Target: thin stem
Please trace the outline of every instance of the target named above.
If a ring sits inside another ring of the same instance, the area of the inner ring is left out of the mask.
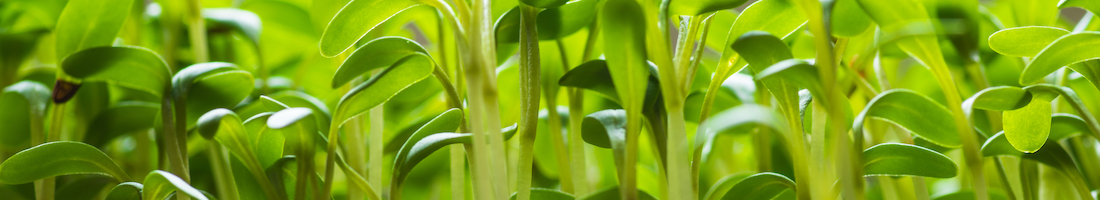
[[[238,199],[239,195],[236,185],[231,167],[229,163],[228,156],[221,145],[216,140],[210,140],[208,143],[208,151],[216,186],[218,189],[218,198],[220,199],[233,200]]]
[[[55,105],[50,116],[51,120],[49,131],[49,134],[44,134],[42,128],[42,116],[30,116],[31,120],[32,132],[37,132],[37,134],[32,134],[32,142],[35,144],[41,144],[52,141],[56,141],[60,136],[62,126],[65,107],[66,103],[55,103]],[[34,183],[37,200],[53,200],[55,195],[56,183],[56,178],[52,177],[33,182]]]
[[[180,144],[177,140],[177,131],[173,113],[171,98],[165,98],[162,102],[161,108],[164,137],[164,142],[169,164],[171,173],[175,174],[186,181],[189,181],[189,176],[184,176],[187,172],[184,159],[186,160],[185,153],[181,152]],[[177,200],[187,200],[189,199],[185,193],[181,195],[177,195]]]
[[[209,61],[207,38],[205,26],[205,20],[202,14],[201,0],[188,0],[188,6],[191,17],[188,21],[190,26],[189,31],[193,53],[195,59],[195,63],[201,63]]]
[[[547,106],[546,105],[548,116],[547,123],[550,137],[553,147],[559,170],[559,174],[562,191],[568,193],[572,193],[574,189],[573,176],[573,170],[570,168],[568,150],[562,136],[562,124],[560,114],[557,109],[558,105],[557,100],[559,88],[557,84],[551,84],[544,92],[544,96]],[[568,71],[568,61],[564,43],[560,39],[556,41],[562,64],[563,72]]]
[[[1012,187],[1010,179],[1006,170],[1005,166],[999,157],[993,157],[994,161],[997,168],[998,174],[1001,180],[1002,180],[1002,184],[1008,200],[1016,200],[1015,192]],[[1017,179],[1018,181],[1018,176]]]
[[[382,105],[379,105],[369,110],[370,120],[369,137],[368,142],[370,143],[368,148],[369,158],[369,165],[370,165],[368,173],[369,182],[373,188],[384,188],[382,179],[383,165],[383,149],[384,145],[383,141],[384,133],[384,109]],[[349,133],[353,135],[357,133]],[[392,194],[395,191],[391,191]]]

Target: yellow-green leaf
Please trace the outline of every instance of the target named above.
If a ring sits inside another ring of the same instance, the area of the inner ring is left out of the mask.
[[[23,184],[46,178],[62,175],[83,174],[100,174],[110,176],[121,182],[129,181],[130,179],[126,172],[109,157],[98,149],[87,144],[68,141],[56,141],[42,144],[17,153],[8,158],[0,164],[0,183],[7,184]]]
[[[320,51],[323,56],[328,57],[333,57],[342,53],[351,47],[373,29],[398,13],[419,4],[412,0],[353,0],[338,11],[325,28],[320,41]]]
[[[1020,57],[1034,57],[1050,44],[1062,36],[1070,33],[1069,31],[1055,27],[1033,26],[1021,27],[1005,29],[1000,30],[989,36],[989,44],[991,49],[1001,54]]]
[[[1019,83],[1023,85],[1027,85],[1038,81],[1049,74],[1063,67],[1089,60],[1100,59],[1100,48],[1094,48],[1100,44],[1100,32],[1079,32],[1062,36],[1053,42],[1035,56],[1031,63],[1027,65],[1020,76]]]

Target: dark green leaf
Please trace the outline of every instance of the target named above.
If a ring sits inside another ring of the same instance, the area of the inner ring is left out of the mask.
[[[552,8],[544,10],[538,14],[537,21],[538,38],[541,40],[550,40],[563,38],[577,32],[582,29],[590,26],[596,17],[596,10],[598,7],[598,0],[581,0],[571,2],[556,8]],[[518,36],[518,28],[516,33]]]
[[[582,137],[585,142],[603,148],[623,148],[625,140],[626,116],[626,111],[619,109],[603,110],[587,115],[582,122]]]
[[[91,122],[88,127],[89,131],[85,137],[84,142],[94,146],[102,146],[108,143],[113,139],[119,136],[141,130],[146,130],[153,127],[157,120],[156,119],[160,111],[160,104],[136,101],[123,101],[99,113]]]
[[[718,200],[723,197],[724,197],[726,193],[738,183],[739,183],[750,175],[748,174],[738,173],[740,174],[736,174],[728,175],[719,180],[712,186],[708,190],[701,200]]]
[[[1089,125],[1081,118],[1075,115],[1064,113],[1057,113],[1052,115],[1049,138],[1056,141],[1081,134],[1089,134]]]
[[[333,57],[349,49],[370,31],[396,14],[409,8],[419,5],[416,1],[410,0],[356,0],[350,2],[337,12],[325,28],[320,41],[320,46],[321,54],[326,57]]]
[[[714,77],[727,77],[741,70],[746,66],[746,62],[738,60],[733,60],[738,53],[732,49],[733,43],[743,34],[755,30],[764,31],[776,36],[784,38],[797,30],[805,24],[807,20],[803,13],[787,0],[761,0],[750,5],[739,15],[728,33],[721,58],[720,63],[716,69]]]
[[[606,61],[602,60],[592,60],[584,63],[572,69],[564,74],[559,81],[559,85],[571,87],[575,87],[592,90],[613,101],[619,102],[618,94],[614,84],[609,78],[611,77]]]
[[[51,92],[47,87],[39,83],[31,81],[22,81],[4,88],[0,96],[0,113],[0,130],[6,131],[0,137],[0,149],[9,150],[13,151],[27,147],[30,143],[32,128],[31,118],[36,117],[41,121],[45,121],[45,116],[46,106],[49,105]],[[43,130],[44,127],[37,127]]]
[[[129,181],[130,177],[114,161],[101,151],[92,146],[80,142],[58,141],[42,144],[17,153],[0,164],[0,183],[9,184],[20,184],[60,175],[83,174],[100,174],[110,176],[121,182]]]
[[[66,58],[61,65],[61,69],[70,76],[87,81],[105,81],[147,92],[158,97],[163,97],[168,90],[171,83],[172,74],[166,63],[153,51],[140,47],[96,47],[77,52]],[[133,75],[139,71],[142,75]]]
[[[824,89],[819,83],[818,69],[812,65],[804,61],[796,59],[789,59],[778,62],[756,74],[756,80],[765,80],[777,78],[800,87],[808,89],[815,99],[827,99],[819,95],[824,94]]]
[[[938,178],[951,178],[956,176],[958,172],[958,166],[951,160],[947,156],[926,148],[908,144],[892,143],[883,143],[864,150],[864,170],[865,176],[920,176]]]
[[[1012,147],[1004,136],[1003,132],[995,135],[986,140],[981,149],[982,156],[1014,156],[1021,157],[1025,159],[1033,160],[1056,169],[1065,173],[1079,173],[1072,159],[1062,146],[1051,140],[1047,140],[1042,149],[1032,153],[1023,153]]]
[[[110,190],[105,199],[106,200],[141,200],[142,194],[143,185],[141,183],[133,182],[126,182],[119,184]]]

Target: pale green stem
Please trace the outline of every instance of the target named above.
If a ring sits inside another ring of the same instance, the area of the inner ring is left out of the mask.
[[[359,133],[364,133],[364,126],[369,123],[370,119],[366,119],[362,117],[354,117],[351,120],[352,123],[348,123],[345,127],[345,133],[354,133],[352,134],[344,134],[346,140],[343,147],[346,153],[346,158],[350,168],[360,174],[368,174],[368,158],[367,151],[369,147],[365,135]],[[363,199],[366,194],[352,181],[348,181],[348,199]],[[327,176],[325,180],[329,180]],[[358,85],[354,83],[351,85]]]
[[[182,174],[186,174],[187,170],[185,164],[186,154],[181,152],[182,146],[177,140],[178,136],[177,130],[175,127],[176,124],[174,120],[173,109],[173,103],[169,98],[165,98],[162,102],[161,108],[164,137],[163,137],[169,165],[171,173],[175,174],[186,181],[190,178]],[[176,196],[178,200],[187,200],[189,199],[186,194]]]
[[[36,145],[45,143],[51,141],[55,141],[55,138],[58,138],[61,132],[65,103],[56,103],[52,111],[50,127],[48,136],[42,129],[43,125],[42,116],[33,114],[30,117],[32,136],[32,143]],[[36,194],[36,199],[41,200],[53,200],[55,195],[56,178],[51,177],[35,181],[34,183]]]
[[[370,143],[368,152],[369,154],[369,165],[370,165],[368,178],[372,188],[384,188],[382,179],[383,165],[384,161],[383,156],[384,119],[383,106],[380,105],[373,108],[369,111],[370,118],[369,137],[368,142]]]
[[[228,156],[221,145],[217,141],[211,140],[207,142],[209,158],[211,162],[216,187],[218,188],[218,199],[233,200],[238,199],[239,195],[234,179],[232,170],[229,164]]]
[[[536,24],[538,9],[527,5],[520,5],[521,16],[520,33],[520,77],[519,81],[520,89],[520,110],[521,114],[519,128],[520,140],[519,171],[517,179],[517,200],[530,200],[530,191],[533,160],[533,147],[537,132],[538,115],[541,85],[541,71],[538,35]],[[560,125],[555,129],[551,128],[548,134],[557,135],[560,142]],[[556,107],[551,104],[547,106],[551,113],[556,113]],[[554,121],[556,116],[552,116],[549,120]],[[548,99],[554,98],[548,95]],[[568,171],[568,168],[562,170]]]
[[[555,154],[559,171],[559,180],[561,184],[562,191],[568,193],[573,193],[573,177],[573,169],[570,168],[568,150],[561,134],[562,130],[562,124],[560,114],[557,108],[558,104],[557,102],[558,92],[560,88],[555,84],[551,84],[556,88],[551,88],[545,92],[544,98],[547,104],[548,118],[548,130]],[[563,72],[568,72],[568,61],[564,43],[560,39],[556,41],[560,56],[562,61],[561,65]]]
[[[191,17],[188,21],[189,23],[189,32],[195,63],[201,63],[209,61],[207,38],[205,26],[205,20],[202,14],[201,0],[189,0],[188,4]]]

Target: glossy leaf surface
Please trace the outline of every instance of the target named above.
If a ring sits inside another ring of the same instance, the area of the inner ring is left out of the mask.
[[[908,144],[892,143],[883,143],[864,150],[864,172],[866,176],[920,176],[938,178],[948,178],[955,177],[958,173],[958,166],[950,159],[947,156],[926,148]]]
[[[42,144],[17,153],[0,164],[0,183],[9,184],[18,184],[27,183],[41,179],[62,175],[83,174],[100,174],[110,176],[122,182],[131,180],[123,169],[116,164],[111,158],[95,147],[80,142],[61,141]]]

